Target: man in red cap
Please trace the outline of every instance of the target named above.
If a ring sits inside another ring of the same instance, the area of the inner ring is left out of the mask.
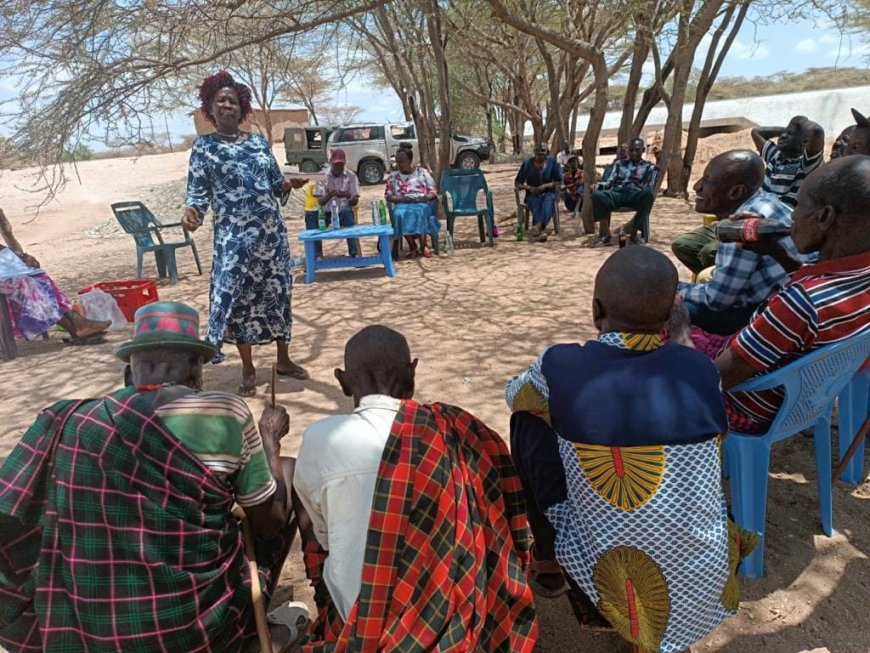
[[[341,227],[355,226],[354,209],[358,203],[360,194],[358,180],[356,174],[351,171],[345,169],[346,155],[343,149],[333,149],[329,161],[331,166],[329,172],[315,184],[314,194],[325,215],[327,225],[332,225],[333,213],[338,215],[339,223]],[[307,211],[305,215],[306,229],[318,229],[318,211]],[[347,239],[348,251],[351,256],[359,256],[355,239]],[[322,257],[322,244],[319,240],[315,245],[317,257]]]

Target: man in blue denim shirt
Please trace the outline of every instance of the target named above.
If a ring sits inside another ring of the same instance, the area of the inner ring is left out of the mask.
[[[678,288],[694,324],[711,334],[730,335],[746,325],[756,307],[787,279],[787,273],[773,258],[743,248],[737,243],[719,243],[715,236],[713,224],[695,230],[676,239],[672,246],[675,256],[695,271],[691,259],[708,248],[715,247],[715,267],[712,278],[707,284],[681,283]],[[764,175],[764,163],[757,154],[746,150],[735,150],[721,154],[710,161],[702,177],[694,186],[696,194],[695,210],[704,214],[714,214],[721,219],[740,219],[750,214],[791,225],[791,210],[775,196],[760,190]],[[783,247],[796,258],[800,257],[791,239],[787,237],[782,241]]]

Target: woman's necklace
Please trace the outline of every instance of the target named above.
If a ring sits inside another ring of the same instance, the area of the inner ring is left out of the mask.
[[[223,132],[216,128],[215,133],[226,139],[234,141],[238,139],[242,132],[238,130],[234,133],[227,133]]]

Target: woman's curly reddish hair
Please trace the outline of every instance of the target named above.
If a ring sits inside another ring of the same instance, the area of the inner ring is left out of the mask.
[[[198,88],[198,95],[201,102],[201,111],[206,120],[216,127],[217,123],[211,112],[211,106],[218,91],[223,88],[234,88],[238,96],[240,107],[240,124],[252,112],[252,96],[249,87],[242,83],[235,81],[228,71],[221,70],[217,73],[205,78]]]

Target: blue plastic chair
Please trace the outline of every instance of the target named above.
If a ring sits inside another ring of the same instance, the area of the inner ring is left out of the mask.
[[[839,455],[837,459],[841,461],[870,411],[870,370],[865,370],[855,375],[852,380],[838,397]],[[863,462],[865,448],[863,441],[858,447],[852,460],[846,467],[840,478],[844,483],[859,484],[864,481]]]
[[[143,259],[145,252],[154,252],[159,277],[169,276],[171,285],[177,285],[178,278],[175,251],[180,248],[191,247],[198,272],[202,276],[202,269],[195,243],[187,231],[183,230],[183,240],[164,241],[161,231],[164,229],[181,227],[181,223],[162,224],[142,202],[130,201],[111,204],[112,211],[125,232],[133,236],[137,252],[137,279],[142,279]]]
[[[732,388],[729,392],[766,390],[781,387],[784,392],[783,404],[766,434],[745,434],[732,431],[723,442],[726,471],[730,481],[732,512],[737,524],[762,535],[759,545],[741,564],[740,570],[746,577],[757,578],[763,576],[764,538],[770,452],[772,443],[786,439],[808,428],[813,428],[822,527],[825,535],[832,536],[832,483],[830,418],[834,399],[841,393],[870,354],[870,331],[837,343],[822,347],[775,371],[752,379]]]
[[[478,229],[480,242],[486,242],[487,238],[490,246],[494,246],[493,233],[494,222],[493,195],[488,188],[484,173],[479,169],[449,169],[442,172],[440,187],[441,200],[447,219],[447,232],[453,237],[456,217],[465,216],[476,216],[478,221]],[[478,208],[477,204],[479,195],[482,191],[484,197],[485,207]]]

